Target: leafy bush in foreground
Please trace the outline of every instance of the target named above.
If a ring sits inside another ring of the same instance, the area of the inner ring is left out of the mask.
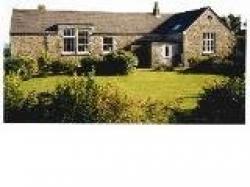
[[[6,118],[6,122],[44,122],[91,123],[137,123],[141,122],[148,123],[167,123],[172,116],[174,110],[168,107],[167,105],[158,101],[133,99],[128,97],[115,86],[109,84],[100,86],[96,84],[94,80],[90,77],[86,78],[82,77],[74,77],[72,80],[64,84],[58,86],[54,92],[50,94],[48,93],[42,93],[38,94],[34,93],[30,93],[26,98],[21,97],[21,102],[17,101],[14,103],[19,103],[19,107],[15,108],[15,115],[12,115],[12,118]],[[8,116],[9,110],[5,110]]]
[[[8,121],[12,119],[16,116],[16,112],[21,108],[22,102],[24,97],[22,92],[20,88],[21,80],[22,79],[18,76],[14,74],[10,74],[6,76],[5,75],[4,84],[4,117],[5,121]]]
[[[206,89],[204,93],[201,95],[201,99],[198,102],[198,107],[189,113],[182,113],[176,114],[177,118],[176,122],[187,123],[236,123],[240,124],[245,123],[245,83],[244,78],[233,78],[228,81],[222,84],[215,84],[212,88]]]
[[[37,74],[39,69],[37,61],[31,57],[27,56],[20,56],[16,57],[10,57],[5,59],[4,64],[4,69],[6,74],[13,73],[15,73],[19,75],[25,80],[27,80],[31,78],[32,76]]]

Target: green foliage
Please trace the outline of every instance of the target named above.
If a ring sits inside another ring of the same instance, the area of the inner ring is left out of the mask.
[[[245,71],[245,67],[243,63],[234,62],[230,59],[222,59],[218,57],[209,57],[205,58],[193,58],[189,59],[190,66],[191,68],[183,72],[192,73],[206,73],[210,74],[212,73],[216,74],[220,74],[228,76],[242,76],[242,73],[243,75]]]
[[[138,61],[137,57],[130,52],[124,51],[117,51],[108,54],[104,56],[103,61],[100,62],[96,70],[97,74],[106,75],[126,75],[133,71],[137,66],[138,65]]]
[[[78,70],[78,74],[82,74],[83,73],[85,75],[89,75],[87,74],[95,72],[98,65],[98,62],[99,64],[101,60],[97,57],[93,56],[87,56],[89,57],[82,58],[80,62],[81,67],[79,71]]]
[[[20,56],[16,57],[10,57],[5,59],[4,63],[4,67],[6,74],[12,73],[10,72],[16,73],[21,76],[24,80],[28,80],[28,79],[32,78],[32,76],[37,74],[38,72],[38,65],[37,61],[32,58],[33,57],[25,56]]]
[[[4,58],[9,58],[11,55],[10,45],[8,44],[7,44],[4,46],[3,53]]]
[[[14,116],[6,120],[6,122],[56,122],[79,123],[134,123],[138,122],[153,123],[167,123],[172,115],[172,110],[165,104],[160,102],[149,100],[138,100],[130,98],[117,87],[109,84],[100,86],[95,83],[94,79],[90,75],[86,78],[82,77],[74,77],[69,81],[57,87],[55,91],[50,94],[48,93],[30,93],[27,97],[22,99],[22,102],[14,102],[20,104],[18,108],[15,108]],[[5,111],[8,115],[10,110]]]
[[[228,81],[221,84],[216,84],[212,87],[204,90],[204,92],[198,102],[198,107],[192,111],[187,113],[183,113],[179,112],[176,116],[177,122],[186,123],[245,123],[245,83],[244,78],[233,78]]]
[[[218,84],[210,89],[205,89],[204,93],[201,97],[202,99],[198,103],[197,114],[204,122],[211,123],[245,123],[245,83],[244,79],[240,78],[235,78],[230,80],[228,83],[222,84]]]
[[[42,53],[40,57],[37,59],[39,70],[39,74],[41,75],[45,75],[45,76],[50,72],[52,59],[47,55],[49,54],[43,53]]]
[[[238,33],[240,32],[241,28],[241,18],[240,16],[236,16],[232,14],[230,14],[226,17],[223,17],[221,18],[223,22],[227,25],[230,30],[237,34]]]
[[[73,75],[76,70],[76,69],[78,62],[75,60],[65,59],[67,60],[58,59],[57,60],[53,60],[51,63],[51,67],[50,69],[52,73],[57,74],[68,74]]]
[[[18,75],[14,74],[10,74],[6,76],[5,75],[4,84],[4,111],[5,109],[4,117],[5,121],[7,121],[13,119],[15,116],[16,111],[18,111],[21,106],[21,104],[23,100],[23,94],[20,88],[21,80],[21,79]]]

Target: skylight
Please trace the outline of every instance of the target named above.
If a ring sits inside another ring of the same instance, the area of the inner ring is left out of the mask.
[[[178,24],[176,25],[171,29],[175,31],[179,29],[181,26],[182,25]]]

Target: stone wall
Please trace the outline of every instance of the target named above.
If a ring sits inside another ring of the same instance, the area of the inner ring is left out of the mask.
[[[203,33],[208,32],[212,32],[216,33],[215,46],[215,53],[209,55],[211,56],[228,57],[232,52],[234,44],[234,36],[219,20],[210,9],[209,11],[209,9],[203,13],[200,18],[197,19],[190,28],[187,29],[183,34],[183,59],[185,66],[189,66],[188,60],[191,58],[198,58],[206,56],[208,56],[202,53],[203,40]]]
[[[24,35],[19,35],[17,36],[10,36],[11,52],[11,53],[13,56],[24,55],[28,55],[33,57],[36,58],[41,54],[41,52],[45,50],[44,36],[34,35],[28,35],[30,36]]]

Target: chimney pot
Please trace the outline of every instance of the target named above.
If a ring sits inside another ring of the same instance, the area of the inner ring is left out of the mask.
[[[160,11],[158,2],[157,1],[154,3],[153,14],[154,16],[159,17],[160,17]]]

